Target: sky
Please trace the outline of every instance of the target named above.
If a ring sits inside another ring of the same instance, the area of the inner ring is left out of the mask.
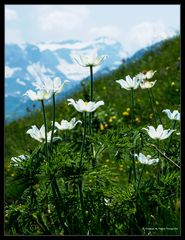
[[[58,42],[69,40],[79,40],[88,41],[96,38],[102,36],[110,37],[118,41],[122,44],[124,50],[128,52],[129,55],[144,47],[148,46],[158,41],[172,36],[175,34],[180,32],[180,5],[176,4],[160,5],[126,5],[122,4],[118,5],[115,4],[111,5],[95,5],[66,5],[62,4],[58,5],[11,5],[5,4],[5,43],[20,43]]]

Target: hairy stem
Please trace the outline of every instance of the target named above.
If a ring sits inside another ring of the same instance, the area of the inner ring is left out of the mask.
[[[52,127],[51,140],[51,144],[52,146],[53,138],[55,123],[55,94],[53,94],[53,111],[52,118],[53,122],[52,123]]]
[[[86,135],[86,124],[87,114],[88,113],[84,112],[84,130],[82,144],[81,152],[80,165],[81,167],[82,161],[82,160],[84,152],[85,141]]]
[[[90,66],[90,82],[91,80],[90,84],[91,82],[90,87],[90,101],[93,101],[94,97],[94,88],[93,73],[93,66]],[[90,112],[89,115],[89,132],[91,136],[92,130],[93,115],[93,112]]]
[[[151,95],[153,102],[155,106],[158,117],[161,124],[163,124],[159,113],[157,110],[157,107],[153,93],[151,88],[150,87],[149,91]]]
[[[151,96],[151,94],[149,93],[151,93],[149,89],[147,89],[148,94],[151,106],[154,116],[154,119],[156,127],[157,127],[156,113],[155,112],[152,99]]]
[[[172,163],[178,168],[180,169],[180,166],[175,163],[174,161],[169,158],[156,147],[155,145],[151,144],[150,145],[156,149],[162,156]]]
[[[173,133],[172,131],[170,138],[167,151],[168,152],[170,148],[171,144],[171,142]],[[176,123],[175,119],[172,127],[173,131],[175,128]]]
[[[46,116],[44,102],[45,101],[41,100],[43,115],[43,117],[45,129],[45,153],[48,161],[48,150],[47,135],[47,125]]]

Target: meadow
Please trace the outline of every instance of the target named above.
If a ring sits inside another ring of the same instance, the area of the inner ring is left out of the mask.
[[[93,63],[87,66],[90,70],[90,76],[82,81],[81,90],[61,101],[55,103],[55,94],[62,94],[60,87],[50,96],[53,100],[53,104],[45,107],[46,95],[40,100],[42,106],[41,110],[31,111],[26,117],[16,120],[5,126],[5,235],[12,235],[170,235],[180,235],[180,143],[180,38],[177,36],[164,42],[157,48],[148,52],[141,58],[128,64],[123,63],[120,67],[109,74],[100,76],[93,80]],[[127,84],[116,82],[121,79],[127,80]],[[107,59],[98,59],[100,64]],[[70,121],[74,118],[82,122]],[[39,129],[32,128],[35,124]],[[79,66],[79,71],[85,66]],[[75,102],[80,99],[85,102]],[[62,124],[62,120],[69,121]],[[89,101],[96,102],[90,105]],[[43,130],[39,130],[43,124]],[[131,79],[125,78],[129,75]]]

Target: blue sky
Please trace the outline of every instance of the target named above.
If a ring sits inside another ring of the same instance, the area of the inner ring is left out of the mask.
[[[180,5],[113,5],[51,5],[29,5],[5,5],[5,43],[21,43],[28,42],[32,43],[43,42],[58,42],[71,39],[80,40],[91,40],[100,36],[107,36],[115,39],[122,43],[124,50],[131,54],[143,47],[144,47],[158,41],[169,37],[180,31]]]

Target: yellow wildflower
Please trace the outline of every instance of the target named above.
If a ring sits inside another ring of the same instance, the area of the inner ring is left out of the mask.
[[[171,86],[174,86],[175,84],[175,82],[171,82]]]
[[[129,112],[130,110],[130,108],[127,108],[126,111]]]
[[[106,160],[107,164],[110,160],[108,159]]]
[[[129,113],[125,111],[125,112],[122,113],[123,116],[128,116],[129,114]]]
[[[112,122],[112,118],[111,118],[107,121]]]
[[[100,124],[100,130],[104,130],[104,125],[102,124]]]
[[[140,118],[136,117],[135,119],[135,123],[136,122],[140,123],[140,121],[141,123]]]
[[[123,171],[123,168],[119,168],[120,171]]]
[[[106,129],[108,126],[107,122],[104,126]]]
[[[117,118],[114,114],[114,116],[112,116],[112,119],[116,119]]]

